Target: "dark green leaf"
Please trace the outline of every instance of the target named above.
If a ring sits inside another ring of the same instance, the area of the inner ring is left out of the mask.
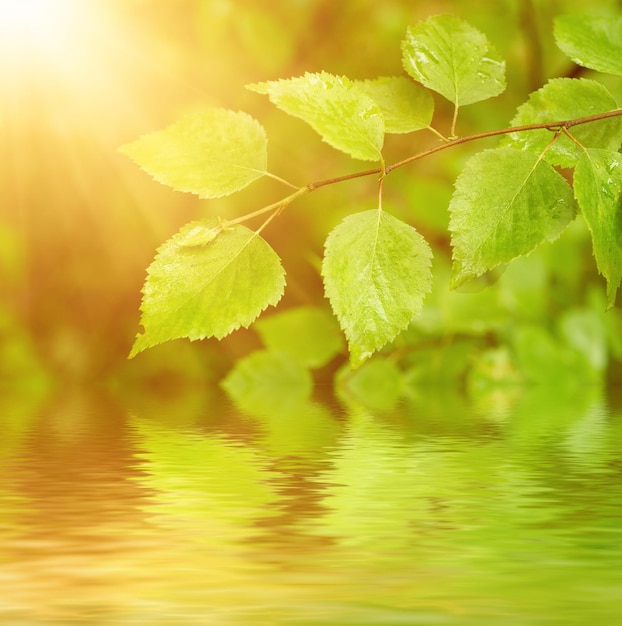
[[[616,101],[603,85],[593,80],[583,79],[557,78],[550,81],[539,90],[531,94],[527,102],[520,106],[512,122],[512,126],[516,126],[573,120],[606,112],[617,108]],[[622,119],[618,117],[588,123],[571,127],[570,132],[583,147],[617,150],[622,142]],[[540,155],[549,145],[554,135],[548,130],[534,130],[512,133],[504,140],[504,144],[520,149],[527,150]],[[582,152],[582,148],[570,138],[563,135],[547,150],[544,158],[552,164],[564,167],[574,167]]]
[[[591,149],[585,151],[579,160],[574,175],[574,188],[576,197],[591,233],[594,253],[599,271],[607,279],[607,290],[609,307],[615,304],[616,294],[622,278],[622,157],[621,153],[605,150]]]
[[[555,240],[575,216],[576,211],[572,191],[565,179],[547,163],[534,154],[507,148],[479,152],[470,159],[456,182],[456,189],[450,205],[454,269],[454,287],[518,256],[529,253],[542,242]]]

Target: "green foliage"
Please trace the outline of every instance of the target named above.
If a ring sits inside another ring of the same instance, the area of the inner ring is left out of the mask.
[[[605,87],[594,80],[559,78],[550,81],[542,88],[531,95],[526,103],[520,106],[512,122],[514,126],[571,120],[606,112],[616,108],[616,101]],[[550,131],[543,129],[509,134],[509,145],[538,154],[546,152],[544,158],[553,165],[565,167],[574,167],[584,148],[598,148],[617,150],[622,142],[622,120],[618,117],[573,127],[571,131],[572,136],[561,136],[551,145],[552,137]]]
[[[434,99],[428,91],[416,85],[404,77],[383,77],[373,80],[356,81],[356,87],[371,98],[380,108],[385,124],[385,132],[390,133],[408,133],[431,127],[430,126],[434,110]]]
[[[276,305],[282,296],[285,284],[284,271],[277,255],[258,234],[242,225],[227,227],[218,235],[203,245],[196,245],[197,231],[203,229],[209,238],[220,225],[216,220],[209,219],[188,224],[158,250],[158,254],[149,268],[143,291],[141,323],[145,332],[137,337],[130,356],[167,340],[184,337],[194,340],[209,337],[221,338],[241,326],[248,327],[267,306]]]
[[[530,153],[507,148],[482,151],[471,158],[456,182],[456,190],[450,204],[452,241],[455,270],[454,286],[458,286],[467,280],[514,258],[528,253],[545,240],[551,241],[557,238],[575,216],[575,206],[571,188],[562,176],[540,157]]]
[[[555,21],[555,38],[559,47],[577,64],[598,71],[622,76],[622,17],[605,16],[569,15],[558,17]]]
[[[380,160],[384,139],[385,123],[379,106],[350,80],[345,77],[334,76],[326,72],[316,74],[307,73],[302,77],[250,85],[249,89],[267,95],[274,104],[287,113],[306,121],[327,143],[357,159],[375,161]]]
[[[432,254],[428,245],[415,229],[380,210],[371,210],[349,216],[331,232],[327,240],[322,272],[325,283],[326,294],[347,338],[353,366],[357,366],[406,328],[414,316],[420,312],[425,294],[430,291],[431,281],[430,261]]]
[[[180,191],[195,193],[202,198],[215,198],[231,194],[242,189],[265,174],[267,159],[267,139],[263,127],[246,113],[217,109],[208,109],[202,112],[187,115],[164,130],[146,135],[134,142],[123,147],[122,151],[158,181]]]
[[[413,78],[434,91],[438,92],[458,107],[474,103],[499,95],[505,88],[505,64],[482,33],[453,15],[439,15],[431,18],[415,26],[408,27],[402,46],[404,67]]]
[[[458,108],[497,96],[506,89],[505,63],[482,32],[453,15],[440,15],[406,28],[400,55],[406,75],[357,80],[323,71],[248,85],[249,90],[265,95],[280,110],[307,123],[329,145],[355,159],[377,163],[375,168],[296,186],[267,171],[266,136],[262,126],[246,113],[212,109],[188,116],[164,130],[141,138],[121,149],[160,182],[207,199],[232,194],[264,175],[295,189],[288,196],[235,218],[192,221],[162,246],[149,269],[141,308],[144,333],[138,336],[130,355],[172,338],[221,338],[241,326],[248,327],[264,309],[279,302],[286,282],[279,257],[259,235],[296,199],[330,185],[367,176],[377,176],[378,210],[361,210],[359,201],[338,208],[351,210],[326,236],[321,271],[324,291],[347,343],[351,366],[361,368],[356,376],[340,373],[337,381],[346,397],[389,405],[410,385],[428,384],[431,380],[467,385],[470,389],[535,380],[558,381],[580,376],[591,381],[603,379],[610,355],[622,355],[622,320],[614,309],[607,318],[600,308],[613,307],[622,277],[622,160],[622,111],[599,72],[620,75],[620,18],[562,16],[555,21],[555,42],[572,60],[594,71],[589,78],[553,77],[518,107],[509,127],[456,136]],[[255,327],[265,348],[240,360],[223,382],[228,393],[247,406],[262,404],[261,389],[275,389],[294,406],[307,404],[312,370],[325,367],[344,351],[342,335],[323,309],[304,305],[261,319]],[[401,188],[406,193],[390,199],[393,216],[382,206],[393,171],[442,152],[447,158]],[[418,132],[431,131],[418,152],[387,165],[385,134]],[[590,247],[607,285],[607,299],[582,283],[589,270],[585,253]],[[499,137],[499,144],[450,160],[452,147]],[[432,125],[435,92],[454,104],[452,118]],[[447,212],[436,204],[449,198],[448,177],[456,181]],[[253,231],[240,223],[262,216],[264,221]],[[447,289],[453,287],[480,293],[465,295]],[[370,390],[387,389],[376,398]]]
[[[622,277],[622,213],[622,158],[619,152],[597,149],[590,149],[584,151],[578,162],[574,175],[574,187],[576,196],[592,235],[594,253],[599,271],[606,277],[609,306],[614,306],[618,286]]]

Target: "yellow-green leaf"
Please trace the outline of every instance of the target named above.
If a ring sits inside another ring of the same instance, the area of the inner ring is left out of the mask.
[[[483,33],[454,15],[438,15],[409,27],[402,43],[402,54],[403,66],[413,78],[427,87],[439,93],[457,106],[466,105],[490,98],[503,92],[505,88],[505,64]]]
[[[196,245],[197,230],[203,228],[207,233],[221,227],[216,219],[210,219],[189,223],[158,249],[158,254],[149,268],[143,291],[141,323],[145,332],[137,336],[130,357],[147,348],[169,340],[184,337],[194,340],[212,337],[220,339],[241,326],[248,327],[267,306],[277,304],[283,294],[285,283],[285,274],[278,257],[271,247],[257,234],[242,225],[225,228],[203,245]]]
[[[220,109],[209,109],[187,115],[163,130],[144,135],[137,140],[122,147],[121,151],[133,160],[156,180],[177,190],[196,194],[202,198],[215,198],[225,196],[240,190],[265,174],[267,165],[267,139],[263,127],[253,118],[246,113]]]
[[[577,64],[598,71],[622,76],[622,17],[610,15],[568,15],[556,17],[554,25],[554,32],[557,45]]]
[[[380,210],[371,210],[348,216],[331,232],[326,242],[322,271],[326,294],[348,340],[352,364],[356,367],[399,334],[421,310],[424,298],[431,288],[431,251],[426,241],[413,227]]]
[[[430,92],[405,77],[395,76],[393,77],[381,77],[373,80],[355,81],[356,86],[375,101],[381,109],[385,124],[385,132],[390,133],[408,133],[430,127],[434,109],[434,102]]]
[[[380,161],[384,138],[384,120],[379,106],[350,80],[342,76],[335,76],[325,72],[319,73],[307,73],[303,76],[294,78],[248,85],[249,89],[269,96],[270,100],[279,108],[289,114],[305,121],[331,146],[361,160]]]

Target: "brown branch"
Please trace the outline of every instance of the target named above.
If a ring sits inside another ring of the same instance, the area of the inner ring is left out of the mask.
[[[518,132],[523,132],[535,130],[547,130],[555,132],[566,131],[575,126],[606,119],[622,116],[622,109],[616,109],[607,112],[570,120],[540,123],[504,128],[456,138],[395,163],[386,167],[384,171],[385,175],[396,169],[440,151],[462,144],[482,139]],[[382,168],[376,168],[338,177],[319,181],[311,183],[304,188],[309,193],[321,187],[363,177],[375,175],[383,175]]]

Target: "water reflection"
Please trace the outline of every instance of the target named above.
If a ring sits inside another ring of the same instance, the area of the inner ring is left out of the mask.
[[[178,394],[116,400],[101,393],[75,391],[37,403],[21,396],[3,397],[0,454],[0,577],[4,587],[0,603],[0,622],[18,626],[44,624],[440,624],[619,624],[622,614],[618,599],[622,590],[622,413],[597,394],[581,391],[554,396],[543,389],[468,403],[457,394],[415,394],[390,410],[368,409],[358,401],[347,404],[300,397],[270,414],[264,406],[244,411],[213,390],[194,388]]]

